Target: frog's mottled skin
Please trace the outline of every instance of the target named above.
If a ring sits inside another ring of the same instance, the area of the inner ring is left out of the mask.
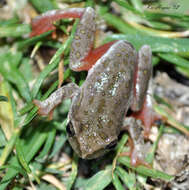
[[[69,119],[67,129],[68,133],[68,139],[73,148],[78,154],[80,157],[89,159],[98,157],[106,152],[112,145],[116,144],[117,138],[122,128],[124,118],[130,106],[134,110],[140,110],[142,106],[147,89],[152,67],[151,64],[151,54],[150,47],[146,45],[142,47],[138,54],[132,45],[126,41],[122,40],[120,41],[116,41],[96,63],[89,71],[86,80],[80,88],[75,84],[72,83],[62,87],[53,93],[49,98],[42,102],[35,100],[34,103],[40,108],[39,113],[43,115],[47,115],[59,104],[66,98],[72,98],[72,102],[68,117]],[[71,47],[70,60],[70,67],[74,70],[80,70],[78,69],[87,63],[84,60],[91,50],[94,39],[95,25],[95,14],[93,8],[86,8],[81,18]]]
[[[135,66],[136,68],[136,58],[137,54],[132,45],[125,41],[118,41],[108,51],[91,69],[88,74],[88,75],[77,96],[73,98],[71,108],[69,114],[69,118],[75,130],[75,136],[69,138],[69,142],[79,155],[84,158],[92,158],[97,157],[104,152],[107,145],[116,140],[121,129],[123,120],[132,100],[132,94]]]

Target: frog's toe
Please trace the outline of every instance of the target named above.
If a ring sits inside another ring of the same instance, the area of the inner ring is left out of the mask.
[[[131,159],[131,165],[135,167],[142,165],[146,167],[151,169],[152,167],[152,165],[141,158],[140,157],[140,153],[139,153],[134,149],[131,153],[131,157],[130,155]]]

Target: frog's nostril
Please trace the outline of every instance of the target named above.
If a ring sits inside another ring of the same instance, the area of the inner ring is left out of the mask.
[[[117,140],[112,141],[110,144],[109,143],[106,147],[106,149],[111,149],[115,148],[117,144]]]
[[[73,137],[75,134],[75,133],[72,122],[70,121],[67,126],[66,129],[67,132],[69,137]]]

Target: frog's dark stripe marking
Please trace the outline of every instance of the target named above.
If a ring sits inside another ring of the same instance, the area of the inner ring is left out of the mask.
[[[105,99],[103,97],[98,105],[97,112],[99,114],[103,114],[105,106]]]

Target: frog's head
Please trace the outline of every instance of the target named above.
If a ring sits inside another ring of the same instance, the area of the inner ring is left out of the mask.
[[[96,158],[104,154],[115,147],[117,143],[117,136],[115,135],[116,136],[109,135],[109,131],[93,131],[89,129],[92,126],[84,126],[82,123],[71,120],[70,120],[68,124],[66,129],[68,134],[68,139],[71,145],[74,150],[81,158],[86,159],[91,159]],[[80,129],[83,128],[83,130]]]
[[[80,105],[82,104],[81,97],[79,94],[76,98],[75,96],[73,101],[72,99],[72,104],[71,108],[69,112],[68,121],[67,127],[66,128],[68,136],[68,139],[71,145],[74,150],[81,158],[86,159],[91,159],[96,158],[104,154],[114,148],[117,144],[117,140],[118,132],[113,124],[114,123],[107,123],[106,127],[101,125],[103,124],[99,122],[98,116],[93,114],[93,115],[88,112],[88,115],[86,112],[82,107],[84,107]]]

